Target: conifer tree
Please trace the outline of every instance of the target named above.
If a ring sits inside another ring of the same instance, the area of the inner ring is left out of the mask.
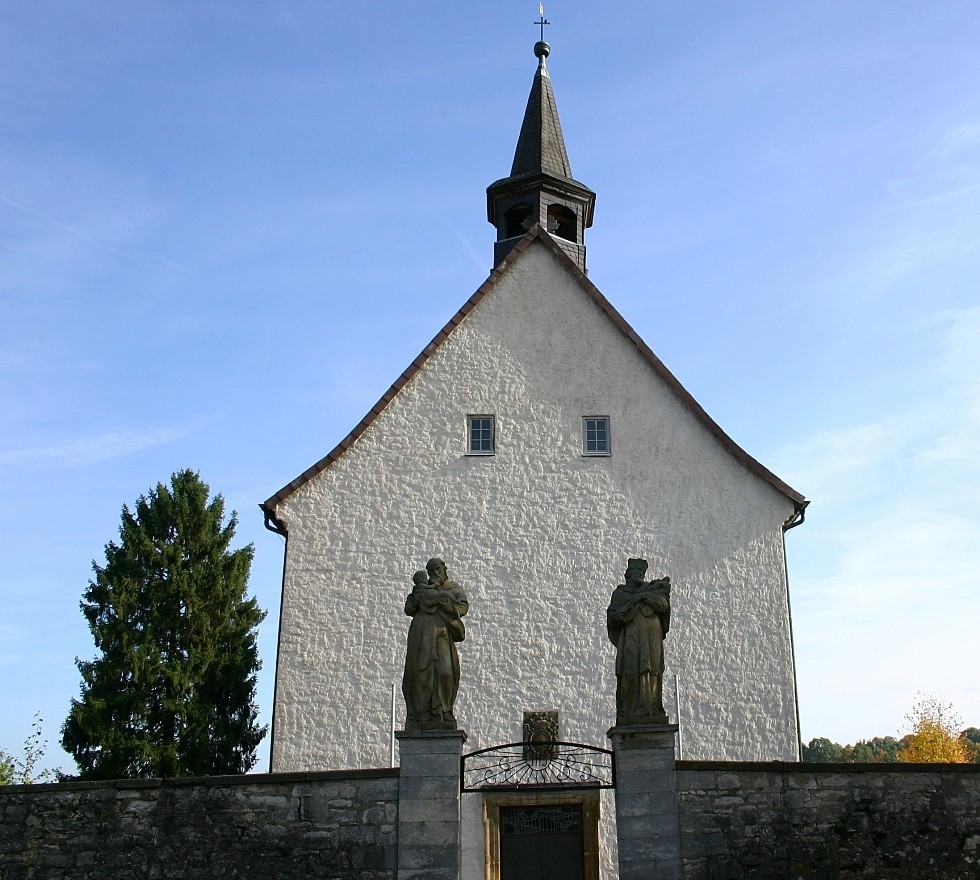
[[[254,598],[245,597],[254,547],[228,550],[238,521],[235,512],[224,524],[224,503],[220,494],[209,502],[209,488],[193,470],[174,473],[169,488],[161,483],[137,501],[134,511],[123,505],[119,544],[110,541],[105,548],[106,565],[93,564],[94,575],[80,604],[100,654],[94,661],[76,660],[82,677],[81,698],[74,701],[62,729],[62,746],[74,757],[83,778],[168,777],[244,773],[256,763],[255,750],[267,730],[257,725],[256,674],[260,666],[257,649],[257,626],[265,616]]]

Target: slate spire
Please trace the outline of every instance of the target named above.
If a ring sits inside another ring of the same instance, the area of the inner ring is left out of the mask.
[[[511,177],[524,174],[545,173],[568,179],[572,177],[546,61],[550,48],[547,43],[539,42],[534,47],[539,62],[528,100],[511,171]]]
[[[528,230],[537,223],[546,228],[581,269],[585,271],[584,229],[592,225],[595,193],[573,178],[565,146],[550,77],[546,64],[550,49],[547,43],[540,41],[533,46],[538,63],[518,140],[510,175],[488,187],[488,220],[498,229],[493,261],[498,264]]]

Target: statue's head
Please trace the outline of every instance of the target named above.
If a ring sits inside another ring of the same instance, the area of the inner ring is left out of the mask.
[[[428,576],[427,571],[421,570],[414,573],[413,578],[413,582],[416,586],[420,586],[425,585],[428,581]]]
[[[627,583],[637,583],[642,582],[648,568],[648,562],[644,559],[639,559],[629,558],[627,566],[625,576]]]
[[[431,558],[425,567],[428,574],[430,582],[437,583],[443,583],[448,577],[446,565],[440,558]]]

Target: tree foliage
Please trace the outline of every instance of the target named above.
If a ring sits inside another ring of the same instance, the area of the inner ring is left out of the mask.
[[[258,726],[255,702],[256,673],[260,667],[257,649],[257,626],[265,616],[254,599],[245,597],[254,547],[228,550],[238,521],[234,511],[224,524],[224,503],[220,494],[209,502],[209,488],[195,472],[185,469],[137,500],[134,511],[123,505],[119,544],[110,541],[105,548],[105,566],[93,562],[94,574],[80,604],[100,655],[93,661],[76,660],[82,679],[80,699],[74,700],[62,730],[62,745],[74,758],[84,778],[166,777],[243,773],[255,765],[255,750],[267,730]]]
[[[842,745],[833,742],[826,738],[816,738],[803,746],[803,761],[830,763],[892,763],[898,760],[897,755],[901,744],[895,737],[887,736],[873,738],[869,740],[860,740],[854,744]]]
[[[971,742],[958,731],[962,724],[952,705],[933,695],[920,694],[912,712],[906,717],[912,728],[899,755],[899,760],[908,763],[970,763],[972,755]]]
[[[37,770],[37,765],[43,759],[48,741],[44,739],[42,730],[43,722],[39,712],[34,717],[31,732],[24,741],[20,757],[13,756],[0,747],[0,785],[18,784],[25,785],[59,780],[63,776],[59,771],[50,769]]]
[[[844,759],[842,746],[824,737],[819,737],[810,740],[809,744],[804,744],[802,750],[802,760],[808,762],[833,763],[842,763]]]
[[[899,739],[889,736],[860,740],[852,745],[840,745],[824,737],[815,738],[802,746],[802,759],[807,762],[836,763],[951,762],[957,763],[980,762],[980,730],[974,726],[956,733],[961,723],[951,704],[945,703],[933,696],[920,694],[912,713],[907,716],[913,731]]]
[[[969,727],[961,732],[960,737],[965,741],[971,761],[975,763],[980,763],[980,728],[974,727]]]

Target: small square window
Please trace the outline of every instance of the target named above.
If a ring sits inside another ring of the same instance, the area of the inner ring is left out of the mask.
[[[493,455],[495,451],[495,417],[491,415],[472,415],[467,417],[467,453],[471,455]]]
[[[610,455],[611,451],[609,427],[609,418],[605,416],[583,417],[583,455]]]

